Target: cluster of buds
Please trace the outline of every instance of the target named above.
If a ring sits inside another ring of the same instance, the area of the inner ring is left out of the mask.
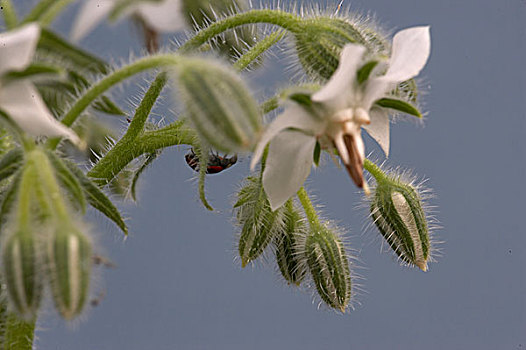
[[[2,216],[8,229],[3,232],[6,237],[3,246],[2,257],[3,273],[11,307],[23,319],[33,319],[36,315],[40,305],[46,283],[50,286],[56,307],[61,316],[69,320],[79,315],[85,304],[89,289],[91,262],[91,241],[81,230],[82,224],[72,218],[71,210],[61,189],[60,181],[70,183],[68,190],[77,185],[74,176],[68,176],[62,162],[38,147],[26,153],[19,170],[12,181],[11,187],[2,205]]]

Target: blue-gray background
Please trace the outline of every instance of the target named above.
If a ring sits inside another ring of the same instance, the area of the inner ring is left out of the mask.
[[[399,267],[389,253],[380,254],[375,231],[361,235],[366,211],[354,209],[361,199],[345,172],[329,164],[311,175],[308,188],[317,195],[327,217],[334,219],[347,229],[351,246],[359,251],[362,292],[357,298],[357,309],[343,316],[317,307],[309,293],[295,290],[280,282],[272,266],[241,268],[235,257],[235,235],[230,221],[232,194],[249,169],[247,160],[220,175],[210,177],[207,184],[209,198],[218,211],[208,213],[197,200],[194,176],[183,160],[186,148],[168,150],[142,178],[138,205],[124,205],[132,232],[125,242],[117,231],[97,215],[99,244],[119,268],[103,272],[93,290],[106,292],[101,305],[89,312],[83,321],[68,326],[50,310],[40,321],[37,344],[40,349],[112,350],[179,349],[526,349],[526,309],[525,182],[526,6],[525,0],[354,0],[350,9],[375,15],[386,28],[395,30],[429,23],[432,28],[432,55],[424,72],[425,108],[428,114],[424,129],[413,123],[398,123],[393,126],[390,164],[409,168],[430,179],[427,183],[437,194],[430,204],[438,206],[437,214],[443,228],[436,231],[437,238],[444,241],[442,258],[426,273]],[[139,37],[130,24],[123,22],[115,27],[102,27],[81,43],[107,59],[127,58],[130,51],[137,52]],[[281,76],[282,61],[277,61],[272,75],[256,74],[251,82],[256,91],[262,92],[261,82],[270,84]],[[58,20],[56,28],[66,33],[77,7],[73,6]],[[35,3],[31,0],[16,0],[21,9]],[[380,155],[374,143],[367,139],[368,149]],[[329,0],[329,9],[333,12],[338,2]]]

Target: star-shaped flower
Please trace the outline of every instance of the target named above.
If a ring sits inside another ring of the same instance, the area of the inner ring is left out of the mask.
[[[147,24],[148,28],[157,32],[174,32],[182,29],[185,25],[185,21],[182,12],[182,8],[181,0],[161,0],[159,1],[147,0],[137,1],[126,7],[125,14],[130,15],[137,15]],[[92,30],[119,5],[119,0],[84,0],[84,3],[75,21],[72,31],[72,37],[74,41],[80,40]]]
[[[59,136],[69,138],[74,144],[79,144],[80,140],[76,134],[53,117],[32,82],[27,79],[6,79],[6,73],[17,71],[22,71],[30,65],[40,36],[40,29],[38,25],[33,23],[11,31],[0,34],[0,109],[6,113],[22,129],[29,134],[35,136]]]
[[[278,116],[269,126],[256,147],[251,165],[252,169],[262,156],[265,146],[270,142],[269,151],[263,178],[263,185],[273,210],[278,208],[297,192],[310,173],[316,142],[320,142],[322,147],[329,148],[335,146],[351,177],[358,187],[367,187],[363,175],[364,145],[361,135],[362,127],[377,141],[387,155],[389,150],[389,123],[388,110],[375,103],[388,95],[399,83],[417,76],[426,63],[430,53],[430,42],[429,27],[414,27],[399,32],[394,36],[391,55],[386,64],[385,74],[379,74],[378,69],[374,70],[365,81],[360,81],[359,72],[363,72],[365,47],[350,43],[343,48],[338,68],[326,85],[311,96],[309,105],[292,102],[286,107],[284,113]]]

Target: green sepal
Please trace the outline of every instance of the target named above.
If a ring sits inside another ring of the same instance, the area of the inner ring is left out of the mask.
[[[57,179],[62,187],[70,196],[72,201],[81,211],[84,214],[86,210],[86,198],[83,190],[78,179],[71,171],[61,158],[56,155],[53,151],[48,151],[46,152],[52,166],[53,166]]]
[[[92,206],[103,214],[109,219],[113,221],[127,236],[128,232],[128,228],[119,211],[108,197],[103,193],[101,189],[80,170],[75,163],[65,160],[64,163],[75,176],[78,180],[85,193],[87,200],[90,204]]]
[[[317,140],[315,147],[313,155],[313,160],[314,164],[318,167],[320,162],[321,152],[321,146],[319,142]]]
[[[302,93],[297,93],[290,95],[288,98],[293,101],[305,107],[310,108],[312,105],[312,100],[310,94]]]
[[[8,178],[20,169],[24,162],[24,154],[21,148],[17,147],[6,154],[0,159],[0,182]]]
[[[15,79],[28,78],[37,76],[42,75],[55,75],[64,73],[64,70],[61,68],[53,65],[41,63],[34,63],[29,66],[25,69],[21,71],[10,72],[6,74],[5,78],[10,79]]]
[[[404,113],[414,116],[418,118],[422,118],[422,115],[418,109],[411,104],[405,101],[397,99],[387,98],[383,98],[376,101],[375,104],[381,107],[393,109],[398,111]]]
[[[148,166],[152,164],[155,159],[160,155],[161,151],[156,152],[152,153],[146,155],[146,159],[144,161],[140,166],[135,172],[132,181],[131,180],[130,192],[133,200],[136,201],[136,186],[139,178],[142,174],[148,167]]]
[[[38,43],[38,49],[42,49],[50,52],[60,57],[65,60],[80,71],[88,71],[94,73],[100,73],[105,74],[109,73],[109,67],[105,62],[89,53],[84,51],[77,47],[72,45],[58,35],[42,27],[40,39]]]
[[[374,68],[376,67],[379,62],[377,61],[369,61],[358,70],[357,75],[357,80],[359,84],[361,84],[366,81],[369,77]]]

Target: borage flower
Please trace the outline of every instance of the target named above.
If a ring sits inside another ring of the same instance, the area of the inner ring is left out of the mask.
[[[382,66],[373,61],[364,62],[365,47],[354,44],[347,44],[343,49],[338,68],[326,85],[303,102],[290,101],[284,112],[271,123],[257,145],[251,165],[252,169],[261,157],[266,146],[270,142],[269,151],[263,178],[263,185],[273,210],[277,209],[296,193],[309,175],[313,160],[313,155],[317,141],[324,148],[336,147],[342,161],[357,186],[367,188],[363,175],[364,145],[361,135],[362,127],[377,141],[387,155],[389,150],[389,119],[387,106],[396,107],[392,104],[381,103],[398,84],[414,77],[421,71],[427,61],[430,51],[430,42],[429,27],[414,27],[399,32],[394,36],[391,55],[386,64],[385,74],[378,74]],[[406,102],[398,101],[406,106]]]
[[[126,5],[123,11],[123,15],[130,15],[139,17],[144,24],[147,36],[149,31],[151,35],[155,36],[160,32],[173,32],[181,30],[185,25],[185,21],[182,12],[182,5],[181,0],[138,0],[125,2],[117,0],[85,0],[83,5],[75,21],[72,31],[72,37],[75,42],[86,36],[92,30],[105,18],[114,15],[114,11],[119,11],[123,5]]]
[[[21,79],[7,78],[7,72],[22,71],[31,64],[40,35],[40,29],[37,24],[29,24],[17,29],[0,34],[0,109],[8,115],[24,131],[34,136],[59,136],[68,138],[74,143],[79,144],[80,140],[74,132],[56,120],[49,111],[34,85],[26,78]]]

